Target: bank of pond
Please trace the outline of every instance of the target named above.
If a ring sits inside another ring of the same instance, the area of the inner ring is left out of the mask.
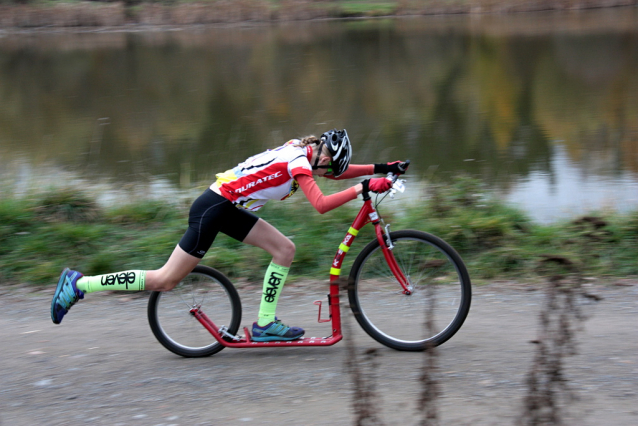
[[[66,28],[117,27],[136,25],[177,25],[228,24],[252,22],[280,22],[319,19],[360,18],[453,14],[515,13],[554,10],[575,10],[636,5],[636,0],[574,0],[567,2],[540,0],[521,2],[506,0],[474,0],[470,2],[459,0],[242,0],[212,0],[159,2],[151,0],[98,1],[42,0],[8,0],[0,3],[0,28]]]
[[[377,208],[392,230],[416,229],[437,235],[452,245],[462,256],[475,283],[479,285],[487,280],[532,278],[544,273],[540,266],[547,258],[557,258],[567,265],[564,272],[578,274],[585,278],[612,278],[638,275],[638,213],[597,212],[549,224],[535,223],[523,212],[505,204],[485,191],[480,182],[469,178],[460,178],[450,183],[428,185],[427,197],[385,199]],[[0,198],[0,282],[7,284],[51,285],[65,266],[93,275],[128,269],[156,269],[164,263],[186,229],[190,199],[171,204],[165,201],[133,199],[125,204],[102,206],[91,196],[77,188],[61,188],[19,197],[3,194]],[[295,242],[297,250],[291,273],[291,281],[307,279],[327,281],[332,260],[361,203],[356,201],[320,216],[302,196],[281,202],[269,202],[258,214]],[[260,281],[271,258],[267,253],[220,234],[202,262],[220,270],[236,282]],[[358,235],[344,263],[344,272],[348,270],[357,253],[374,238],[372,226],[367,225]]]

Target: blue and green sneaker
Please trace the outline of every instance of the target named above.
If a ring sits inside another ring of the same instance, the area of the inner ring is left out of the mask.
[[[51,304],[51,318],[54,324],[60,324],[64,316],[77,301],[84,298],[84,293],[77,288],[76,284],[77,280],[83,276],[80,272],[74,271],[66,268],[62,273],[58,282]]]
[[[277,341],[284,340],[282,341],[295,340],[301,338],[305,332],[302,328],[296,327],[290,327],[285,325],[279,320],[276,317],[274,321],[262,327],[260,327],[257,322],[253,322],[252,335],[252,340],[260,342],[271,341]]]

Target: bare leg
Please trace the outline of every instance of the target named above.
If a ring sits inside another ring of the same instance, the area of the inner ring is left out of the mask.
[[[296,327],[291,328],[279,323],[274,323],[277,303],[295,254],[295,245],[279,231],[271,225],[260,218],[243,242],[262,248],[273,255],[273,259],[265,272],[263,290],[257,322],[253,329],[253,339],[259,341],[280,340],[292,340],[300,337],[305,333],[303,329]]]
[[[195,268],[201,259],[186,253],[178,244],[164,266],[157,270],[150,270],[146,272],[146,276],[145,289],[151,291],[168,291],[172,289]]]
[[[264,249],[273,256],[273,263],[286,267],[290,267],[294,258],[295,250],[295,244],[273,226],[267,222],[260,218],[243,241],[245,243]]]
[[[187,253],[177,245],[170,257],[164,266],[157,270],[147,271],[146,276],[145,289],[151,291],[168,291],[172,289],[196,267],[201,259]],[[293,243],[272,225],[260,218],[243,242],[263,249],[270,253],[273,257],[273,262],[284,267],[290,267],[294,258],[295,251],[295,247]]]

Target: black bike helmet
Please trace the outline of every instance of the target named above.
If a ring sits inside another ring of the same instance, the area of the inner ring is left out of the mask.
[[[334,129],[322,134],[320,138],[321,142],[319,148],[319,152],[321,152],[322,146],[326,145],[332,157],[332,161],[329,167],[335,177],[338,177],[346,171],[350,162],[352,150],[349,138],[345,129],[341,130]]]

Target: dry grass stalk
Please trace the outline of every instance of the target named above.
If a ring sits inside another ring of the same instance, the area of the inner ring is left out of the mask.
[[[437,380],[438,368],[438,352],[435,345],[431,343],[427,343],[423,362],[422,373],[420,378],[421,386],[421,392],[418,408],[421,414],[421,426],[437,426],[439,423],[438,406],[438,399],[441,393],[439,381]],[[428,286],[428,307],[424,326],[427,331],[427,335],[432,336],[435,332],[435,319],[434,314],[435,296],[432,286]]]
[[[578,301],[580,297],[596,300],[601,300],[589,294],[582,288],[583,281],[575,264],[563,257],[555,256],[547,256],[543,263],[543,271],[552,273],[548,281],[544,305],[539,315],[540,330],[538,339],[533,341],[537,346],[532,366],[526,378],[527,394],[524,400],[523,412],[518,423],[525,426],[552,425],[563,424],[563,406],[577,397],[570,387],[565,372],[565,358],[577,354],[576,335],[586,317]]]
[[[346,370],[350,376],[353,388],[352,407],[354,414],[354,425],[359,426],[381,426],[383,423],[379,416],[378,407],[380,407],[379,397],[376,390],[377,380],[377,373],[379,366],[377,358],[379,355],[376,349],[372,348],[365,351],[363,356],[358,355],[356,345],[352,336],[351,317],[350,315],[342,317],[342,323],[345,345],[346,343],[346,359],[345,364]],[[352,281],[347,285],[355,285]]]

